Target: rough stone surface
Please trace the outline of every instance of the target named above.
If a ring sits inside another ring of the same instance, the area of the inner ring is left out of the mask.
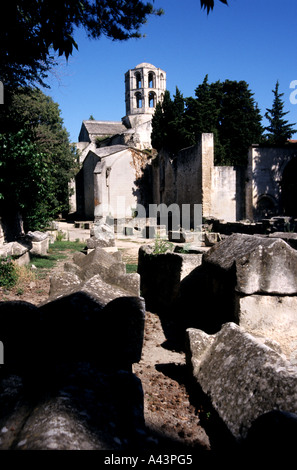
[[[287,242],[292,248],[297,249],[297,233],[289,232],[275,232],[270,234],[269,233],[269,238],[279,238]]]
[[[20,241],[22,240],[18,241],[11,242],[1,245],[0,252],[0,258],[13,257],[15,258],[17,264],[22,265],[28,264],[30,260],[29,252],[30,248],[31,250],[32,244],[26,241]]]
[[[233,234],[225,240],[213,246],[204,257],[203,262],[214,267],[217,271],[221,270],[224,275],[235,276],[235,287],[237,291],[246,294],[253,294],[258,293],[288,295],[297,294],[297,252],[281,239],[273,239],[243,234]]]
[[[60,295],[65,295],[65,292],[72,290],[75,286],[79,287],[82,283],[80,278],[76,274],[72,272],[63,272],[61,273],[57,273],[53,276],[51,276],[50,282],[50,286],[49,297],[52,298],[57,297]]]
[[[134,374],[126,371],[103,371],[84,363],[80,363],[74,368],[63,369],[63,373],[52,385],[45,394],[36,396],[33,400],[29,398],[21,377],[12,374],[1,381],[0,388],[0,450],[102,450],[124,451],[138,444],[141,448],[147,436],[145,430],[143,415],[143,394],[140,380],[136,378]]]
[[[113,228],[109,225],[105,223],[101,222],[95,222],[92,227],[90,231],[91,238],[87,240],[87,244],[88,248],[104,247],[115,246],[115,238]]]
[[[132,364],[141,360],[145,313],[144,300],[137,297],[116,298],[105,305],[84,292],[78,292],[37,306],[26,302],[0,302],[0,324],[1,340],[4,346],[4,364],[0,366],[0,450],[21,450],[81,450],[102,449],[122,450],[143,443],[146,438],[143,413],[143,394],[140,380],[131,372]]]
[[[233,323],[226,323],[217,334],[208,336],[202,331],[194,329],[187,329],[187,362],[191,366],[194,377],[204,391],[211,399],[213,405],[236,439],[240,440],[246,437],[248,431],[254,421],[263,414],[275,409],[279,409],[287,412],[296,413],[297,409],[297,395],[296,391],[297,379],[297,368],[266,344],[266,338],[258,338],[248,333],[244,329]]]
[[[140,380],[132,373],[132,365],[141,360],[144,333],[145,305],[143,298],[129,295],[128,291],[104,281],[99,274],[83,280],[71,271],[56,274],[52,281],[52,287],[56,296],[36,306],[27,302],[0,302],[0,335],[4,350],[4,363],[0,367],[0,449],[27,450],[81,450],[102,449],[123,450],[139,445],[141,449],[147,438],[143,413],[143,393]],[[76,254],[74,258],[77,263],[77,272],[86,274],[87,265],[101,264],[104,272],[113,280],[117,266],[122,266],[120,254],[107,254],[97,249],[89,255]],[[134,282],[140,279],[136,274]],[[122,273],[122,282],[126,277]]]
[[[204,233],[204,237],[205,245],[208,246],[212,246],[220,241],[221,241],[221,237],[219,233],[213,232],[206,232]]]
[[[48,238],[49,236],[50,235],[46,232],[35,231],[33,232],[29,231],[27,234],[27,235],[31,241],[38,242],[42,241]]]
[[[47,232],[34,231],[34,232],[29,231],[26,235],[26,238],[32,246],[30,250],[30,253],[34,255],[39,255],[43,256],[47,254],[49,247],[50,238],[50,234]]]
[[[74,292],[79,290],[93,295],[105,304],[118,296],[129,295],[140,296],[140,276],[136,273],[126,274],[126,265],[122,260],[120,251],[112,253],[106,252],[103,248],[97,247],[86,255],[82,253],[75,254],[73,258],[73,262],[67,262],[64,266],[64,273],[59,273],[51,278],[50,295],[51,299],[58,297],[64,293]]]
[[[180,282],[188,273],[201,263],[201,256],[197,254],[186,254],[167,251],[167,253],[155,254],[152,246],[148,245],[144,245],[139,248],[138,267],[138,272],[140,275],[140,280],[141,292],[146,301],[147,309],[153,312],[168,310],[174,303],[179,296]]]
[[[236,306],[236,315],[238,319],[238,324],[251,333],[260,334],[267,336],[278,342],[283,353],[289,357],[297,348],[297,296],[284,296],[252,295],[250,296],[237,296]]]

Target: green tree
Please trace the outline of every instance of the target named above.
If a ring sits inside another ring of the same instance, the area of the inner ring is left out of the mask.
[[[0,163],[1,169],[0,192],[0,213],[5,218],[9,212],[22,213],[25,231],[43,228],[50,219],[56,217],[58,213],[68,210],[69,192],[69,181],[75,175],[77,158],[75,149],[70,145],[68,133],[64,127],[57,103],[37,89],[20,89],[11,96],[10,106],[0,107],[0,127],[3,131],[0,135]]]
[[[152,145],[155,149],[159,150],[163,148],[172,153],[174,153],[185,146],[187,142],[184,130],[183,121],[185,100],[179,89],[176,86],[176,92],[172,99],[169,90],[165,91],[162,103],[157,104],[152,120]]]
[[[140,37],[140,28],[149,15],[155,14],[160,15],[163,10],[155,10],[151,3],[139,0],[95,0],[11,0],[1,9],[0,22],[0,79],[5,83],[6,90],[11,86],[18,86],[31,85],[36,83],[44,85],[49,70],[56,64],[55,53],[68,58],[78,46],[74,39],[75,28],[83,28],[91,39],[96,39],[105,36],[114,40],[126,40],[133,37]]]
[[[185,111],[170,120],[176,124],[172,133],[172,123],[167,118],[166,108],[173,107],[172,100],[163,104],[163,115],[158,111],[163,127],[159,127],[159,119],[154,122],[152,136],[152,146],[155,142],[154,138],[158,135],[158,150],[163,147],[174,153],[187,146],[194,145],[200,137],[201,133],[213,133],[215,145],[215,163],[225,165],[245,165],[247,157],[248,148],[252,143],[260,141],[262,136],[261,115],[246,82],[242,81],[238,82],[232,81],[209,83],[207,75],[195,91],[195,97],[185,98]]]
[[[281,97],[285,94],[279,92],[279,83],[277,80],[274,91],[273,89],[274,98],[273,103],[271,109],[266,109],[265,116],[269,123],[269,125],[264,129],[268,132],[265,135],[265,139],[267,143],[272,144],[281,145],[285,144],[287,140],[291,138],[292,136],[297,130],[292,127],[297,123],[291,124],[283,118],[289,113],[284,111],[284,102]]]
[[[184,120],[185,133],[187,137],[187,141],[188,145],[194,145],[200,137],[201,133],[214,133],[215,147],[217,151],[219,146],[218,133],[218,123],[221,100],[221,84],[218,82],[211,84],[208,81],[208,75],[206,75],[202,83],[195,90],[195,97],[190,97],[186,99],[186,106]]]
[[[216,152],[216,164],[239,165],[245,165],[247,162],[248,149],[251,144],[260,142],[262,139],[263,129],[261,123],[262,117],[248,85],[245,81],[233,81],[227,80],[222,83],[221,96],[221,102],[219,115],[218,132],[218,139],[220,143],[222,153]]]

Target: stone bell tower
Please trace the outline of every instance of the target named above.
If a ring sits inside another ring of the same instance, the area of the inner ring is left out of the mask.
[[[125,121],[129,121],[131,127],[132,127],[151,120],[157,103],[162,100],[166,87],[166,73],[162,70],[149,63],[141,63],[134,68],[127,71],[125,75],[125,94],[126,112]]]

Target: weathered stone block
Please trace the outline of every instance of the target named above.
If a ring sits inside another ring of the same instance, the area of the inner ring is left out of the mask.
[[[245,294],[253,294],[257,293],[266,294],[275,294],[286,295],[297,294],[297,252],[281,239],[271,239],[252,235],[238,234],[234,234],[223,241],[213,246],[203,258],[204,264],[215,269],[218,274],[220,271],[222,276],[228,276],[238,292]]]
[[[213,232],[205,232],[204,234],[204,238],[205,246],[212,246],[220,241],[221,241],[221,237],[219,233]]]
[[[193,269],[201,264],[201,255],[197,254],[192,254],[169,252],[162,254],[154,254],[153,246],[145,245],[139,248],[138,265],[138,272],[140,275],[140,288],[141,294],[145,299],[148,310],[154,311],[158,312],[170,308],[178,298],[179,294],[181,280],[189,274]]]
[[[248,431],[254,421],[261,415],[272,410],[277,409],[293,413],[297,413],[297,397],[296,393],[297,379],[297,368],[293,366],[278,353],[265,344],[265,339],[260,339],[248,333],[244,329],[233,323],[226,323],[216,335],[207,336],[203,331],[192,329],[187,329],[187,362],[191,366],[194,377],[205,393],[209,396],[214,407],[236,439],[240,440],[246,437]]]
[[[276,232],[269,234],[269,238],[279,238],[283,240],[289,244],[292,248],[297,249],[297,233],[289,232]]]
[[[38,242],[42,241],[47,239],[48,237],[49,236],[47,232],[34,231],[34,232],[29,231],[27,234],[31,241]]]
[[[131,274],[126,274],[126,265],[122,262],[121,253],[117,251],[113,253],[106,252],[105,249],[98,247],[87,255],[80,253],[75,254],[73,258],[73,262],[68,262],[64,264],[64,273],[60,273],[51,277],[50,299],[63,295],[63,292],[68,294],[80,291],[86,292],[93,296],[105,305],[107,303],[118,296],[129,295],[140,296],[140,277],[137,273]]]
[[[87,293],[93,298],[98,300],[101,304],[105,305],[116,298],[131,295],[131,293],[123,287],[120,287],[116,285],[112,285],[102,279],[100,275],[95,275],[85,282],[81,287],[81,291]]]
[[[95,246],[102,246],[100,247],[109,246],[115,246],[115,240],[114,231],[113,227],[105,223],[101,222],[95,222],[90,232],[91,238],[87,240],[88,248],[95,248]]]
[[[0,258],[13,257],[15,258],[15,262],[19,265],[25,265],[29,263],[30,262],[30,258],[29,251],[32,246],[33,245],[29,242],[23,242],[13,241],[15,242],[11,242],[1,245],[0,252]]]
[[[106,291],[99,278],[93,278],[80,291],[65,295],[43,304],[38,309],[42,320],[43,334],[40,355],[46,364],[60,364],[64,362],[71,362],[84,361],[92,363],[101,368],[128,368],[140,359],[142,347],[145,310],[144,300],[136,297],[128,297],[126,292],[119,289],[111,289],[106,283]]]
[[[254,295],[248,296],[242,296],[238,295],[236,298],[236,316],[238,320],[238,324],[250,332],[267,336],[277,341],[280,345],[283,352],[289,356],[297,349],[297,296]]]
[[[50,278],[50,285],[49,298],[53,298],[62,295],[77,288],[82,284],[82,280],[75,273],[70,271],[65,271],[67,272],[57,273]]]
[[[141,450],[147,437],[143,413],[143,392],[140,380],[133,373],[126,371],[104,371],[85,363],[79,363],[72,367],[64,368],[62,378],[56,380],[51,388],[51,393],[44,396],[37,396],[34,402],[26,400],[21,378],[17,376],[9,376],[4,380],[0,389],[0,400],[2,405],[0,411],[1,436],[0,445],[0,450],[106,450],[121,451],[131,449],[137,442]]]

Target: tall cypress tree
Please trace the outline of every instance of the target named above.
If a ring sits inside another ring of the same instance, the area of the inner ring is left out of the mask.
[[[234,81],[226,80],[222,83],[221,94],[221,99],[218,128],[218,139],[223,150],[221,155],[215,151],[216,163],[231,165],[245,165],[247,162],[248,149],[251,144],[261,142],[263,129],[261,124],[262,118],[248,85],[245,81]]]
[[[184,124],[188,145],[194,145],[199,140],[201,133],[213,133],[216,151],[220,151],[220,155],[222,151],[218,138],[218,129],[219,115],[221,103],[221,86],[220,82],[210,84],[208,81],[208,75],[206,75],[202,83],[195,90],[195,98],[192,97],[186,98],[186,109],[184,115]]]
[[[291,124],[283,118],[289,113],[284,111],[284,102],[281,97],[285,94],[279,92],[279,83],[277,80],[276,85],[274,90],[272,90],[274,97],[273,103],[271,109],[266,109],[265,117],[269,121],[269,125],[264,129],[269,132],[265,136],[266,142],[270,144],[281,145],[285,144],[287,140],[291,138],[296,131],[297,130],[292,127],[297,123]]]
[[[163,148],[172,153],[175,153],[186,145],[184,137],[184,129],[182,124],[184,112],[184,97],[176,86],[176,93],[172,99],[169,90],[165,91],[162,103],[157,104],[152,120],[152,145],[155,149],[159,150]]]

